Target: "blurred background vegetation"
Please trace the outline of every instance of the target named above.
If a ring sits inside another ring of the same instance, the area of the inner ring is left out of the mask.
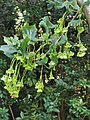
[[[88,26],[86,23],[84,24],[85,30],[81,36],[81,40],[87,47],[87,53],[83,58],[79,58],[75,57],[70,60],[65,61],[65,60],[60,61],[61,67],[56,69],[58,75],[58,72],[60,77],[59,79],[49,83],[46,88],[46,89],[42,95],[38,97],[38,95],[36,98],[36,92],[34,88],[34,86],[36,82],[36,78],[38,77],[37,70],[33,72],[29,72],[25,77],[25,85],[23,89],[21,89],[19,97],[17,100],[12,99],[4,88],[4,83],[0,80],[0,119],[5,120],[14,120],[13,116],[14,116],[16,120],[90,120],[90,85],[89,88],[90,82],[90,35],[88,32]],[[38,25],[42,17],[47,16],[49,16],[50,20],[54,25],[58,19],[62,16],[66,9],[65,7],[63,8],[59,8],[60,5],[59,0],[0,0],[0,45],[4,44],[3,40],[3,36],[14,36],[14,34],[17,34],[17,36],[21,37],[21,28],[24,24],[26,21],[30,25],[34,24]],[[5,72],[5,70],[9,67],[10,59],[5,56],[1,51],[0,53],[0,79]],[[72,43],[76,38],[77,32],[72,26],[70,29],[69,27],[68,37],[71,41]],[[66,23],[70,20],[71,20],[74,15],[72,14],[65,19]],[[82,98],[83,102],[82,101],[80,103],[79,98]],[[59,114],[58,109],[60,109],[60,113]],[[83,107],[82,102],[84,105]]]

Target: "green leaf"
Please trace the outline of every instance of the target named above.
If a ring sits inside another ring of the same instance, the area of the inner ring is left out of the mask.
[[[81,19],[77,19],[79,20],[71,20],[73,21],[69,22],[69,26],[75,26],[75,27],[80,25],[81,21]]]
[[[5,37],[4,35],[4,42],[8,44],[6,45],[12,45],[12,41],[13,37]]]
[[[42,53],[41,55],[41,59],[42,59],[47,55],[43,53]]]
[[[51,41],[54,46],[59,38],[59,34],[54,34],[50,37],[50,41]]]
[[[69,1],[67,0],[63,3],[62,7],[66,7],[67,10],[71,9],[69,8],[72,7],[74,9],[78,9],[77,5],[77,1],[75,0],[73,0]]]
[[[63,4],[62,7],[66,7],[66,9],[68,9],[70,5],[70,2],[66,0]]]
[[[12,57],[14,56],[11,54],[16,53],[18,53],[16,52],[20,53],[20,51],[18,51],[15,47],[8,45],[1,45],[0,50],[1,51],[3,51],[6,56],[11,58]]]
[[[34,43],[36,41],[36,37],[37,29],[35,25],[28,26],[30,25],[26,24],[25,24],[22,30],[23,33],[23,37],[26,38],[26,37],[30,39],[29,40],[33,41]]]
[[[49,34],[44,33],[42,36],[43,41],[48,41]]]
[[[51,10],[54,6],[56,10],[57,9],[63,8],[63,1],[62,0],[58,0],[52,1],[54,0],[48,0],[47,2],[48,4],[47,5],[49,10]]]
[[[19,41],[17,36],[15,34],[14,37],[5,37],[4,35],[4,42],[8,44],[6,45],[16,46],[17,44],[17,48],[18,47],[20,43],[19,42],[21,41]]]
[[[42,60],[38,61],[37,62],[38,65],[43,65],[47,63],[48,62],[48,58],[46,57],[45,56]]]
[[[23,57],[26,53],[27,48],[29,40],[26,36],[26,38],[22,40],[20,45]]]
[[[53,108],[53,112],[60,112],[58,108]]]
[[[55,27],[50,21],[47,15],[46,17],[42,18],[42,21],[38,24],[41,26],[45,28],[45,31],[47,34],[51,31],[49,30]]]
[[[53,53],[55,52],[49,54],[51,55],[49,56],[52,62],[53,61],[56,65],[58,63],[57,52]]]
[[[65,44],[68,40],[66,33],[64,36],[63,34],[58,44],[61,45]]]
[[[62,8],[62,6],[63,2],[60,0],[55,0],[55,2],[53,2],[56,9],[58,9]]]

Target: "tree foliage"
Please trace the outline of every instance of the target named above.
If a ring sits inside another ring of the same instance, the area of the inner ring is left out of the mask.
[[[1,59],[1,66],[0,66],[2,74],[0,76],[0,85],[2,85],[1,90],[1,107],[5,109],[6,118],[8,117],[7,108],[9,108],[12,119],[21,120],[60,120],[58,119],[65,120],[89,120],[90,116],[90,93],[89,95],[90,89],[90,80],[89,82],[90,77],[88,73],[90,72],[89,67],[89,52],[90,48],[88,34],[88,26],[87,22],[83,13],[83,6],[79,7],[76,0],[65,0],[67,1],[59,0],[50,0],[44,1],[40,3],[40,1],[26,1],[17,1],[14,8],[15,14],[18,13],[16,22],[15,29],[16,34],[10,37],[9,35],[4,36],[4,45],[1,45],[0,50],[3,54],[9,58],[2,62]],[[62,11],[58,17],[53,18],[54,12],[58,13],[58,12]],[[45,5],[45,11],[47,14],[43,14],[41,4]],[[33,5],[34,10],[29,9],[28,4],[29,6]],[[6,61],[11,63],[6,68]],[[15,111],[17,106],[19,110],[17,114]],[[2,71],[3,67],[3,63],[5,67],[4,72]],[[31,21],[28,20],[30,16]]]

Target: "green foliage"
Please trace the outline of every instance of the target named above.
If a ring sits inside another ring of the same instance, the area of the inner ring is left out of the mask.
[[[1,17],[0,22],[0,44],[3,44],[2,38],[3,36],[8,35],[9,36],[14,34],[15,33],[14,28],[15,23],[15,19],[17,16],[14,9],[16,5],[16,1],[15,0],[11,1],[13,0],[1,0],[0,3],[0,19]]]
[[[49,0],[47,1],[49,9],[52,9],[52,8],[54,6],[56,9],[60,9],[60,8],[66,7],[66,9],[68,9],[69,11],[71,10],[72,11],[72,8],[74,9],[79,9],[77,8],[77,1],[76,0],[71,0],[71,1],[69,1],[67,0],[65,1],[65,0]],[[71,8],[71,7],[73,7]]]
[[[40,1],[28,1],[22,0],[24,1],[17,1],[17,5],[15,8],[19,14],[17,21],[18,23],[17,27],[20,32],[12,37],[5,37],[4,35],[4,39],[5,45],[0,45],[0,51],[4,53],[8,57],[9,57],[11,61],[10,66],[8,63],[8,69],[6,66],[6,61],[0,61],[0,69],[1,73],[0,78],[2,75],[0,86],[2,86],[0,91],[1,95],[0,97],[2,102],[1,108],[3,106],[13,105],[11,107],[13,110],[14,101],[18,106],[20,108],[14,108],[15,110],[19,109],[20,116],[15,116],[15,120],[54,120],[58,119],[73,120],[89,119],[90,115],[89,105],[90,93],[89,95],[90,89],[90,82],[86,72],[87,72],[87,66],[89,66],[88,53],[89,48],[86,42],[86,37],[84,42],[82,39],[82,37],[85,33],[86,35],[87,25],[83,15],[82,10],[77,4],[76,0],[70,0],[65,1],[61,0],[51,0],[43,1],[48,6],[49,16],[45,15],[42,19],[37,13],[39,9],[41,10],[39,6],[41,5]],[[54,6],[54,10],[64,10],[63,14],[60,17],[57,21],[52,21],[52,10]],[[26,6],[30,6],[34,4],[35,14],[35,18],[38,18],[30,22],[28,16],[33,17],[34,13],[30,15],[31,8]],[[19,24],[18,19],[22,21]],[[38,6],[35,10],[35,5]],[[4,70],[3,64],[6,68]],[[35,23],[32,26],[31,23]],[[36,21],[40,21],[39,23]],[[7,110],[5,114],[8,112]],[[8,114],[7,117],[8,120]]]
[[[14,36],[14,38],[12,37],[4,37],[4,42],[5,42],[8,44],[4,46],[2,44],[1,48],[8,57],[9,54],[9,56],[15,53],[14,57],[15,57],[16,60],[21,62],[22,67],[26,68],[24,69],[32,71],[34,68],[35,70],[37,66],[42,66],[41,72],[40,79],[36,84],[35,88],[38,89],[38,92],[42,92],[43,88],[44,88],[42,74],[43,67],[45,64],[45,66],[49,65],[49,69],[51,69],[50,75],[49,79],[54,79],[52,72],[53,68],[58,65],[58,60],[61,59],[70,59],[73,55],[74,57],[74,52],[71,51],[72,46],[68,41],[67,33],[68,31],[68,27],[64,27],[64,18],[66,13],[56,22],[58,23],[54,29],[54,33],[53,34],[54,36],[57,35],[59,36],[59,39],[54,41],[54,46],[52,46],[52,40],[48,38],[48,41],[46,38],[45,34],[50,33],[50,27],[51,29],[53,28],[52,25],[54,24],[50,23],[50,22],[47,16],[41,21],[39,25],[43,26],[46,30],[45,33],[41,34],[41,36],[40,37],[36,36],[37,32],[36,25],[30,26],[27,24],[22,28],[23,34],[23,39],[21,40],[18,39],[18,37]],[[2,79],[5,83],[6,84],[5,89],[9,91],[9,92],[12,97],[14,96],[18,97],[18,94],[20,90],[20,87],[24,86],[23,85],[22,80],[18,83],[17,81],[19,72],[19,65],[17,62],[16,65],[15,70],[13,70],[13,64],[11,64],[11,67],[6,71],[6,75],[2,77]],[[82,43],[76,45],[79,47],[79,51],[77,54],[78,57],[81,57],[85,55],[85,51],[87,50]],[[38,44],[40,41],[41,45],[39,48],[36,48],[35,44],[39,45]],[[78,27],[78,33],[77,37],[81,34],[83,30],[82,29],[81,33]],[[46,49],[47,51],[45,54],[45,46],[46,46],[50,49]],[[32,50],[30,50],[30,45],[34,46]],[[9,47],[8,51],[5,49],[7,45],[8,49]],[[40,53],[41,49],[42,50],[41,55]],[[13,48],[11,52],[11,47]],[[38,55],[38,54],[40,54],[40,58]],[[56,50],[59,48],[59,51]],[[50,62],[47,61],[50,59]],[[80,38],[79,36],[79,40],[80,42]],[[15,96],[14,94],[15,91]],[[9,50],[10,48],[10,52]],[[16,72],[17,70],[18,72]],[[50,36],[51,38],[51,35]]]
[[[83,105],[86,103],[83,103],[82,99],[74,99],[69,101],[71,102],[69,103],[70,105],[69,113],[72,114],[77,118],[81,120],[81,119],[86,116],[90,117],[90,110],[89,110]],[[69,117],[70,120],[71,118],[71,116],[67,116]],[[82,115],[82,118],[81,117]]]
[[[50,30],[50,29],[54,28],[54,26],[49,20],[48,16],[46,16],[46,18],[45,16],[39,24],[40,26],[45,28],[46,35],[47,34],[49,34]]]
[[[3,107],[4,108],[0,108],[0,119],[5,120],[9,120],[8,115],[9,117],[8,110],[9,109],[7,109]]]

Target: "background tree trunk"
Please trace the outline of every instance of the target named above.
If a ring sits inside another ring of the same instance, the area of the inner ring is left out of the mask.
[[[84,6],[83,10],[87,21],[89,25],[90,28],[90,5],[85,7]],[[85,2],[88,0],[77,0],[78,5],[80,6]]]

